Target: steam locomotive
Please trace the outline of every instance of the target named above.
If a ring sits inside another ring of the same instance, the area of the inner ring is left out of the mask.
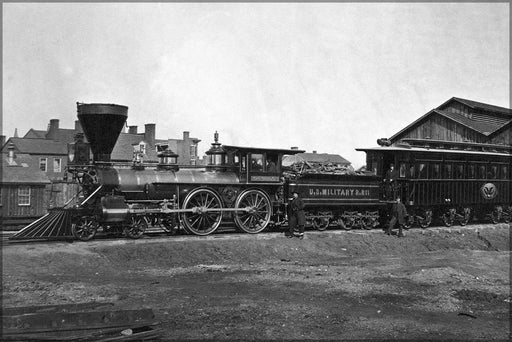
[[[88,143],[80,135],[69,147],[68,171],[74,180],[80,184],[83,199],[79,205],[72,209],[72,233],[79,240],[88,240],[94,237],[99,226],[106,230],[121,231],[131,238],[139,238],[150,225],[157,225],[172,233],[181,228],[190,234],[205,235],[213,233],[224,222],[233,222],[240,231],[253,234],[258,233],[270,226],[279,227],[287,222],[287,199],[293,190],[301,193],[308,208],[307,218],[309,225],[322,230],[334,223],[348,229],[355,227],[371,228],[379,225],[379,212],[385,204],[379,199],[380,177],[373,175],[348,175],[296,172],[283,166],[283,157],[294,155],[305,151],[294,149],[272,149],[223,145],[219,143],[217,132],[207,153],[209,160],[208,166],[177,166],[177,155],[164,144],[157,145],[159,163],[153,166],[138,162],[136,157],[129,167],[111,162],[110,155],[127,118],[128,107],[111,104],[89,104],[77,103],[77,113]],[[92,162],[88,159],[92,151]]]
[[[474,218],[509,222],[512,217],[511,147],[497,145],[487,146],[466,144],[463,148],[450,148],[449,143],[430,141],[424,147],[418,139],[394,144],[379,138],[379,147],[356,149],[367,153],[367,172],[357,172],[328,168],[311,168],[305,163],[285,165],[284,161],[305,151],[294,149],[273,149],[225,145],[221,144],[217,132],[207,154],[209,163],[204,166],[185,166],[177,164],[177,155],[165,144],[157,145],[159,164],[143,163],[136,154],[130,165],[111,162],[111,152],[128,117],[128,107],[114,104],[91,104],[77,103],[77,114],[84,133],[68,146],[67,172],[80,187],[81,201],[72,208],[64,209],[66,215],[56,214],[31,225],[34,231],[50,231],[49,225],[70,223],[73,237],[85,241],[92,239],[99,229],[137,238],[143,235],[149,225],[158,226],[172,234],[179,230],[198,235],[207,235],[216,231],[223,222],[234,224],[238,230],[252,234],[258,233],[270,227],[281,228],[287,224],[288,199],[294,190],[301,194],[305,204],[307,226],[323,231],[329,227],[372,229],[385,224],[390,215],[391,206],[399,196],[406,205],[409,213],[407,227],[416,224],[426,229],[438,217],[447,227],[457,222],[464,225]],[[398,165],[395,179],[387,179],[384,175],[390,164]],[[33,233],[20,234],[24,239]]]

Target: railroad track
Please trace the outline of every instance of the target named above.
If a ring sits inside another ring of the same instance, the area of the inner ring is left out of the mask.
[[[248,238],[248,239],[257,237],[261,239],[272,238],[283,235],[284,230],[278,231],[275,230],[267,231],[257,234],[250,234],[238,232],[233,224],[230,225],[226,224],[218,228],[215,233],[205,236],[191,235],[179,232],[175,235],[171,235],[158,227],[149,227],[144,235],[142,239],[159,239],[166,238],[184,241],[219,239]],[[510,223],[500,223],[496,224],[488,223],[475,223],[464,226],[454,226],[450,227],[440,226],[435,226],[424,228],[414,227],[404,231],[435,231],[458,232],[468,231],[482,229],[489,229],[507,227],[511,227]],[[78,242],[73,240],[42,240],[9,240],[9,237],[16,233],[16,231],[1,231],[1,245],[16,244],[20,245],[27,244],[34,244],[62,242]],[[307,230],[307,234],[358,234],[362,235],[371,234],[382,234],[384,228],[377,228],[369,230],[363,230],[359,229],[347,230],[332,228],[325,231]],[[92,241],[110,241],[124,239],[130,241],[138,241],[122,236],[113,236],[112,234],[104,233],[100,231]]]

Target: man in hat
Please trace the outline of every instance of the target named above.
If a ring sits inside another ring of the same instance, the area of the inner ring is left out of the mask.
[[[396,192],[396,181],[398,177],[398,172],[395,170],[393,162],[392,164],[391,162],[389,170],[387,170],[384,181],[386,184],[386,196],[388,200],[393,200],[393,198]]]
[[[401,200],[399,196],[396,197],[396,201],[397,202],[393,203],[391,212],[392,216],[387,230],[386,233],[387,235],[391,235],[391,232],[397,222],[399,226],[399,230],[398,237],[404,237],[403,232],[402,230],[405,223],[406,216],[408,215],[407,212],[405,205],[401,202]]]
[[[305,218],[304,205],[302,198],[300,198],[298,191],[293,191],[292,194],[293,196],[290,203],[289,208],[289,230],[288,237],[291,238],[294,236],[298,237],[299,239],[303,239],[304,235]]]

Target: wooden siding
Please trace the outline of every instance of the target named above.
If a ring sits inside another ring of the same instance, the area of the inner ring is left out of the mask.
[[[445,199],[449,199],[456,206],[470,206],[472,207],[485,204],[489,204],[512,203],[510,180],[469,180],[412,180],[408,186],[404,186],[405,192],[401,195],[408,200],[414,200],[415,205],[431,207],[432,206],[441,206],[446,205]],[[496,185],[498,189],[498,194],[493,200],[487,200],[482,197],[481,192],[482,185],[488,182],[490,182]]]
[[[64,205],[76,195],[79,189],[78,185],[74,183],[58,182],[52,182],[52,184],[46,187],[47,198],[48,198],[47,208],[63,207]]]
[[[18,205],[18,190],[19,186],[7,185],[2,185],[2,204],[1,209],[2,219],[25,217],[39,217],[46,213],[46,204],[47,200],[44,185],[27,185],[31,188],[30,195],[30,205],[24,206]]]
[[[432,115],[426,120],[410,130],[403,133],[398,139],[405,139],[409,138],[416,139],[427,139],[448,141],[455,142],[464,142],[485,143],[485,137],[479,133],[459,124],[456,123],[440,115],[436,114]]]
[[[498,134],[491,139],[490,139],[489,143],[496,144],[502,144],[510,146],[512,145],[512,126],[509,127],[502,132]]]

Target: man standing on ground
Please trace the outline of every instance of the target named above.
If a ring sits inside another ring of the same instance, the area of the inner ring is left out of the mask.
[[[392,215],[388,228],[386,232],[387,235],[391,235],[391,232],[397,222],[398,222],[399,226],[399,230],[398,237],[404,237],[403,232],[402,230],[405,223],[405,219],[408,214],[405,206],[401,201],[400,196],[396,197],[396,201],[392,206],[392,212],[391,210]]]
[[[292,191],[293,197],[290,203],[289,210],[290,210],[289,219],[289,230],[288,237],[291,238],[294,236],[298,237],[299,239],[303,239],[304,235],[305,217],[304,207],[304,203],[302,199],[297,191]]]

